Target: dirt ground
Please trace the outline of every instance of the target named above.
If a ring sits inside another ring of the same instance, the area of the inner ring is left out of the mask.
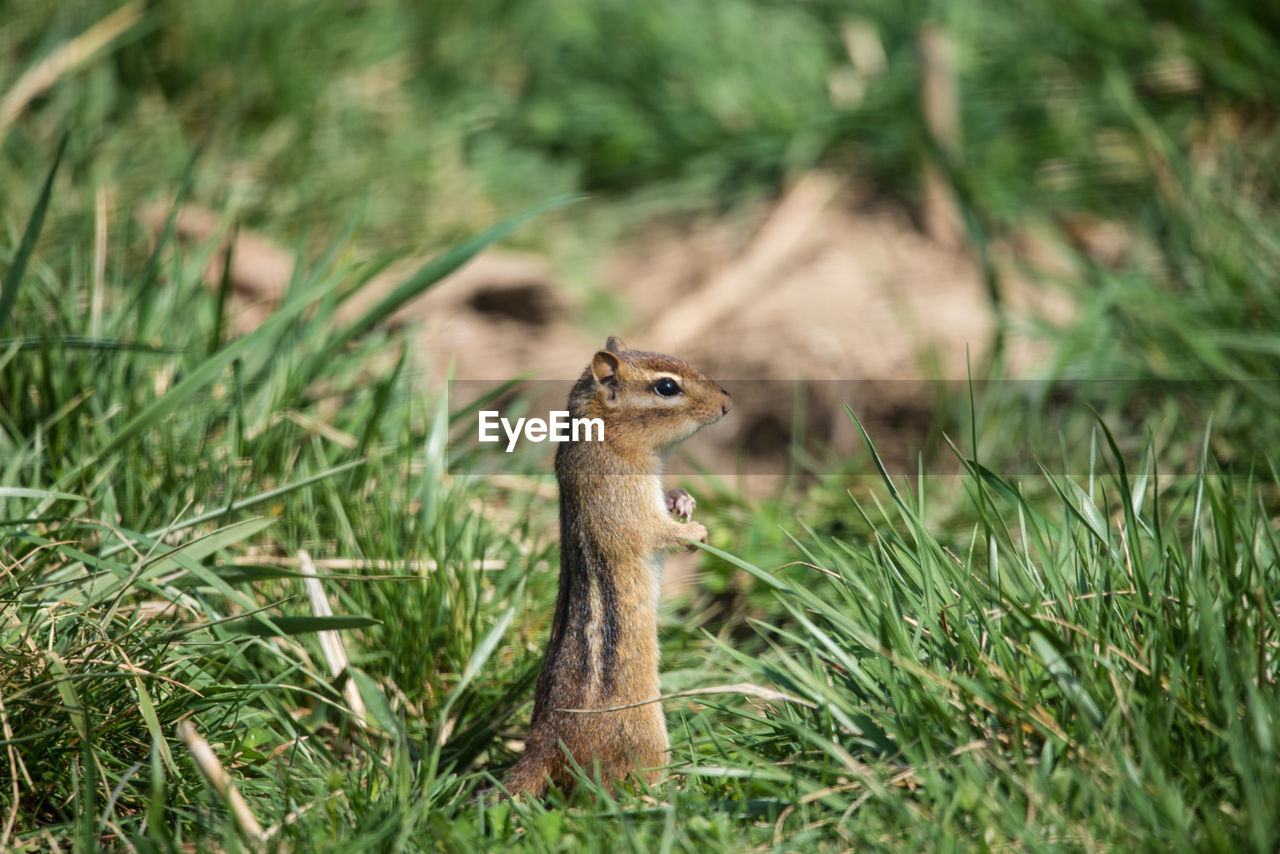
[[[849,402],[888,456],[910,459],[930,422],[929,381],[987,377],[998,323],[987,285],[970,251],[924,234],[900,206],[863,193],[851,181],[811,172],[772,203],[730,219],[648,224],[599,261],[598,282],[627,313],[617,329],[587,332],[549,259],[492,248],[394,314],[391,324],[413,324],[423,382],[436,382],[451,369],[458,379],[503,381],[523,372],[566,383],[577,376],[608,333],[620,335],[631,346],[683,356],[728,387],[736,399],[734,416],[699,440],[698,453],[723,470],[767,474],[785,469],[787,448],[797,432],[840,455],[859,451],[862,445],[842,405]],[[257,326],[277,305],[291,274],[294,255],[259,235],[241,230],[233,257],[232,328],[242,333]],[[1032,372],[1043,355],[1036,343],[1018,332],[1034,314],[1062,319],[1071,310],[1062,297],[1015,275],[1014,251],[1000,248],[1000,293],[1004,312],[1006,377]],[[345,305],[341,320],[358,317],[427,260],[416,257],[381,274]],[[190,206],[175,221],[179,236],[192,243],[205,242],[221,235],[216,215]],[[158,205],[139,215],[154,230],[161,229],[167,210]],[[206,276],[211,287],[220,280],[222,252],[215,252]],[[563,399],[536,402],[542,408],[559,408]]]

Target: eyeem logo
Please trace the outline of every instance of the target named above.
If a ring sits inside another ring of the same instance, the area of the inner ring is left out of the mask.
[[[512,453],[522,433],[525,439],[532,442],[604,441],[604,421],[599,418],[571,418],[568,411],[551,411],[549,420],[538,418],[518,418],[513,426],[509,419],[503,418],[498,411],[479,411],[478,441],[482,443],[495,443],[502,440],[497,431],[500,425],[507,438],[506,453]]]

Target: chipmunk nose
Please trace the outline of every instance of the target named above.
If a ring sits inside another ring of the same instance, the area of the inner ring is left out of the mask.
[[[721,392],[724,394],[725,398],[721,406],[721,411],[722,417],[728,413],[732,407],[732,395],[722,387],[720,387]]]

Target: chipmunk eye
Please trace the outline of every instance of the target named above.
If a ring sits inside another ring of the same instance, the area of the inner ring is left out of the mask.
[[[654,382],[652,388],[655,393],[665,398],[670,398],[682,392],[679,384],[675,380],[668,377],[663,377]]]

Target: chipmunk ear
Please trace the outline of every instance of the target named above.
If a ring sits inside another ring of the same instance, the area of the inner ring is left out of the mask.
[[[627,348],[624,342],[616,336],[609,336],[606,343],[606,350],[615,354],[621,354],[626,352]]]
[[[616,400],[619,392],[618,388],[619,384],[618,375],[620,364],[617,354],[608,349],[596,352],[591,363],[591,372],[598,385],[608,390],[609,394],[609,400]],[[609,341],[611,345],[616,339],[610,337]]]

